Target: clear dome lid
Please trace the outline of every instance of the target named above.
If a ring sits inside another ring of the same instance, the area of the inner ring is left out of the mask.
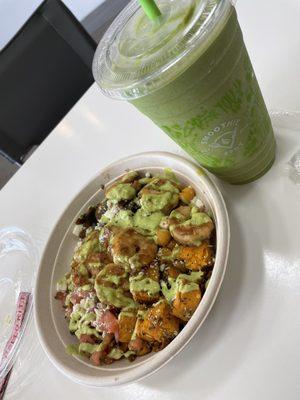
[[[208,35],[231,4],[229,0],[158,0],[157,3],[162,15],[155,21],[149,20],[137,1],[134,0],[122,11],[107,31],[99,44],[95,54],[93,65],[93,71],[95,79],[103,93],[110,97],[122,99],[134,99],[148,94],[172,81],[177,75],[190,66],[203,50],[207,41]]]
[[[23,346],[24,340],[27,335],[27,330],[31,315],[33,301],[32,296],[36,270],[38,259],[38,254],[35,246],[30,236],[20,229],[15,227],[0,229],[0,332],[0,392],[4,390],[11,370],[17,358],[21,346]],[[30,354],[32,353],[32,348],[28,347],[24,350]],[[25,379],[25,370],[23,376]]]

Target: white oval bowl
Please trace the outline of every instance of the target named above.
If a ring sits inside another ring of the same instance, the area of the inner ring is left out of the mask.
[[[35,318],[39,339],[45,352],[54,365],[64,374],[76,382],[95,387],[114,386],[126,384],[139,380],[155,372],[172,359],[187,345],[200,327],[207,316],[216,298],[224,276],[228,257],[230,234],[228,215],[222,195],[205,171],[198,166],[178,156],[164,152],[149,152],[131,156],[110,165],[94,177],[78,194],[67,207],[52,232],[43,254],[37,278],[35,290]],[[75,337],[71,336],[59,302],[54,299],[56,288],[56,283],[68,270],[77,239],[72,233],[76,218],[90,205],[94,205],[102,199],[104,194],[100,187],[111,183],[127,170],[138,170],[142,172],[160,173],[166,168],[171,168],[182,183],[191,185],[195,188],[197,195],[213,213],[217,235],[215,264],[208,287],[197,309],[185,327],[179,334],[167,347],[160,351],[143,357],[139,357],[131,363],[126,360],[118,361],[111,365],[97,367],[92,365],[88,359],[68,355],[65,350],[66,345],[77,342]]]

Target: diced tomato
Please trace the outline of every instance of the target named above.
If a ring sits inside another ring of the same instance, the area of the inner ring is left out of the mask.
[[[89,271],[92,277],[96,277],[98,274],[100,270],[98,269],[100,268],[94,267],[89,267]]]
[[[114,361],[114,359],[107,357],[105,357],[103,361],[104,363],[104,364],[108,365],[113,363]]]
[[[79,304],[81,300],[87,298],[90,294],[92,292],[88,291],[77,291],[72,293],[70,299],[73,304]]]
[[[60,301],[62,301],[63,305],[66,299],[67,293],[68,292],[64,292],[60,291],[56,293],[55,298],[56,299]]]
[[[95,351],[97,352],[92,353],[90,357],[90,359],[94,365],[99,366],[100,364],[101,352],[99,351]]]
[[[82,286],[86,284],[88,284],[88,278],[84,277],[80,275],[76,272],[73,275],[73,282],[75,286]]]
[[[113,339],[114,335],[112,334],[105,334],[103,338],[102,345],[102,351],[93,352],[90,358],[90,359],[94,365],[98,366],[101,364],[101,360],[104,360],[105,358],[108,354],[110,350],[110,345]]]
[[[65,317],[69,319],[73,310],[73,306],[68,306],[67,308],[66,306],[65,313]]]
[[[75,292],[71,294],[70,299],[73,305],[74,304],[79,304],[80,302],[83,298],[82,294],[80,293]]]
[[[91,335],[85,334],[81,334],[80,339],[80,343],[86,343],[95,344],[95,341]]]
[[[103,341],[102,340],[102,345],[101,358],[103,358],[107,356],[110,350],[111,344],[113,340],[114,336],[114,335],[110,333],[108,334],[104,334]]]
[[[109,333],[114,334],[116,341],[118,341],[119,337],[119,328],[118,321],[116,317],[111,311],[107,310],[101,310],[99,314],[98,318],[96,322],[99,329],[101,331],[105,333]]]
[[[105,334],[103,338],[102,345],[103,348],[107,349],[108,347],[111,343],[114,337],[114,335],[112,334]]]
[[[135,351],[137,352],[141,350],[143,346],[143,342],[142,339],[138,338],[135,339],[130,341],[128,347],[131,351]]]

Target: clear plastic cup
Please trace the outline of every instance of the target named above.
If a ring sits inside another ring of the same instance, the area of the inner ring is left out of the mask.
[[[203,166],[221,178],[235,184],[250,182],[264,174],[274,162],[276,146],[271,122],[249,58],[238,22],[235,8],[229,0],[158,0],[158,5],[162,13],[161,17],[153,22],[147,19],[137,1],[132,1],[115,20],[101,41],[96,52],[93,65],[94,76],[103,93],[113,98],[127,100],[146,115]]]

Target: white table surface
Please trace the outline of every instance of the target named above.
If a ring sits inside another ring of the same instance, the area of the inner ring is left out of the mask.
[[[24,378],[22,386],[17,390],[10,385],[6,399],[112,399],[162,399],[245,400],[249,399],[298,400],[300,396],[299,338],[300,334],[299,310],[300,298],[300,225],[299,220],[300,188],[291,183],[285,170],[286,163],[300,145],[299,131],[287,128],[287,124],[283,127],[276,123],[275,129],[278,143],[277,160],[272,170],[257,182],[239,188],[221,183],[221,188],[228,206],[232,229],[232,240],[228,270],[216,304],[203,326],[187,349],[161,371],[141,382],[117,389],[92,389],[75,384],[56,370],[46,358],[39,346],[29,355],[21,354],[21,367],[16,367],[11,383],[18,377]],[[104,98],[94,85],[83,97],[0,193],[0,228],[13,225],[19,226],[31,234],[42,253],[52,228],[66,205],[93,174],[112,161],[129,154],[151,150],[165,150],[182,154],[180,148],[142,115],[129,105]],[[261,2],[257,0],[240,0],[237,6],[246,41],[269,108],[300,110],[299,70],[300,60],[300,2],[296,0],[283,1]],[[33,377],[26,379],[33,370]]]

